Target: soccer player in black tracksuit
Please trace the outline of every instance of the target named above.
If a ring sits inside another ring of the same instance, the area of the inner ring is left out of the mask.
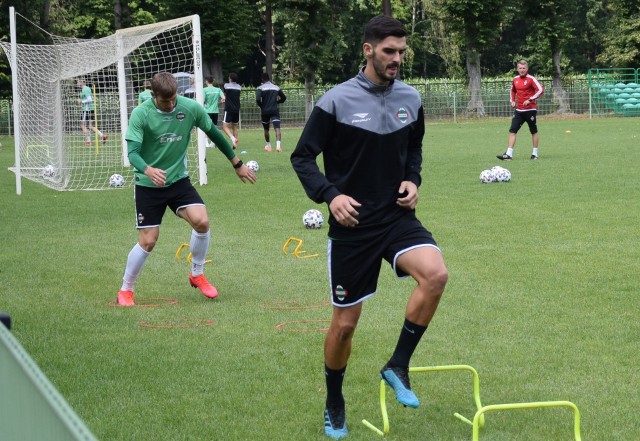
[[[395,350],[379,374],[394,391],[398,401],[406,406],[418,407],[419,401],[411,389],[408,373],[409,361],[436,310],[448,278],[448,272],[439,248],[431,234],[417,219],[414,212],[418,199],[418,188],[421,183],[422,143],[424,132],[424,119],[420,96],[415,89],[395,79],[406,50],[406,31],[400,22],[387,16],[376,16],[366,25],[363,48],[367,63],[357,76],[331,89],[316,104],[291,157],[292,164],[308,196],[317,203],[327,202],[330,211],[328,239],[328,263],[333,315],[324,347],[326,385],[325,434],[334,439],[344,438],[347,432],[342,383],[351,351],[352,339],[365,300],[375,294],[382,260],[389,262],[398,277],[411,276],[417,283],[407,303],[404,320]],[[324,175],[319,169],[315,157],[323,153]]]
[[[256,89],[256,103],[261,109],[261,121],[264,129],[265,145],[264,149],[268,152],[272,151],[269,132],[270,124],[272,122],[276,135],[276,152],[282,152],[281,141],[280,117],[278,104],[286,102],[286,96],[282,90],[276,85],[271,82],[269,76],[266,72],[262,74],[262,84]]]

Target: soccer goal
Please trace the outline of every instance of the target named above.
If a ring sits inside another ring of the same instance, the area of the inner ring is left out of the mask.
[[[10,7],[11,43],[0,42],[2,48],[9,59],[12,71],[15,139],[15,166],[10,169],[16,173],[16,193],[21,195],[21,177],[57,190],[101,190],[110,188],[110,176],[117,173],[125,178],[125,188],[133,185],[133,170],[128,161],[125,136],[131,111],[138,103],[138,96],[147,81],[158,71],[172,72],[178,79],[191,78],[196,91],[196,100],[203,103],[200,23],[197,15],[116,31],[114,35],[95,40],[83,40],[56,36],[46,32]],[[205,135],[199,131],[193,131],[187,160],[188,174],[202,185],[207,183]],[[15,31],[17,19],[37,32],[43,32],[52,43],[45,45],[17,44]]]

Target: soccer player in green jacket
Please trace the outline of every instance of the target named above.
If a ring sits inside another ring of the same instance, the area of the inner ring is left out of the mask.
[[[163,216],[167,206],[179,217],[188,222],[192,228],[190,244],[191,257],[191,271],[188,279],[192,287],[197,288],[208,298],[217,298],[218,291],[206,278],[203,273],[206,256],[210,241],[210,230],[208,214],[204,202],[190,181],[186,167],[186,157],[192,130],[196,126],[218,145],[219,149],[230,162],[239,178],[244,182],[256,183],[256,175],[237,156],[221,131],[216,128],[202,106],[196,101],[177,95],[177,82],[171,73],[162,72],[154,75],[151,86],[153,99],[147,101],[133,110],[126,136],[129,160],[135,169],[135,192],[136,226],[138,230],[138,242],[131,250],[128,256],[122,285],[117,297],[117,304],[124,306],[134,306],[134,285],[147,259],[157,242]]]

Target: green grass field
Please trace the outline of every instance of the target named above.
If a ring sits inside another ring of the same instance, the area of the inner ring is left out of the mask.
[[[245,160],[256,159],[261,167],[256,185],[242,184],[220,152],[208,150],[209,185],[198,188],[207,204],[212,222],[212,241],[206,273],[221,293],[213,302],[189,287],[186,252],[176,261],[176,249],[190,238],[189,226],[169,213],[165,217],[159,241],[138,282],[135,296],[140,303],[158,298],[177,299],[177,304],[154,307],[117,308],[110,305],[120,287],[126,256],[137,239],[131,189],[99,192],[56,192],[23,180],[23,195],[15,195],[13,139],[4,136],[0,150],[0,229],[2,240],[0,309],[12,314],[14,334],[99,440],[323,440],[324,387],[322,344],[332,309],[327,305],[326,230],[304,230],[301,215],[310,208],[328,209],[307,199],[288,161],[301,130],[283,127],[284,154],[262,152],[262,131],[242,130],[240,138]],[[483,404],[569,400],[581,410],[583,440],[640,440],[638,347],[640,336],[638,217],[640,210],[640,134],[638,118],[595,120],[549,120],[540,118],[540,161],[530,161],[530,135],[524,127],[512,162],[504,164],[514,176],[511,183],[480,184],[479,172],[500,162],[494,156],[505,151],[509,120],[462,124],[428,124],[425,140],[423,180],[418,215],[437,238],[450,271],[449,283],[436,317],[412,359],[412,366],[467,364],[478,369]],[[380,427],[382,422],[378,398],[378,371],[393,351],[413,282],[396,279],[386,265],[375,296],[365,304],[345,382],[350,441],[380,439],[360,422],[364,417]],[[471,440],[471,427],[452,416],[457,411],[471,419],[475,411],[468,372],[414,374],[412,384],[423,404],[419,410],[401,408],[388,391],[389,440]],[[496,441],[573,440],[573,414],[565,408],[501,411],[488,414],[479,439]],[[302,238],[304,250],[320,257],[301,259],[281,251],[288,237]],[[141,323],[179,326],[209,324],[214,326],[166,329],[141,327]]]

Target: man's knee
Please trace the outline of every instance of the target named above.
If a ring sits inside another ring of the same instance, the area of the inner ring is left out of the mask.
[[[340,322],[335,325],[332,330],[335,337],[339,342],[346,342],[351,340],[355,332],[356,327],[356,323],[346,322]]]
[[[432,294],[437,295],[441,295],[444,291],[446,285],[448,281],[448,271],[445,265],[439,265],[439,266],[426,270],[423,276],[417,279],[419,285]]]

